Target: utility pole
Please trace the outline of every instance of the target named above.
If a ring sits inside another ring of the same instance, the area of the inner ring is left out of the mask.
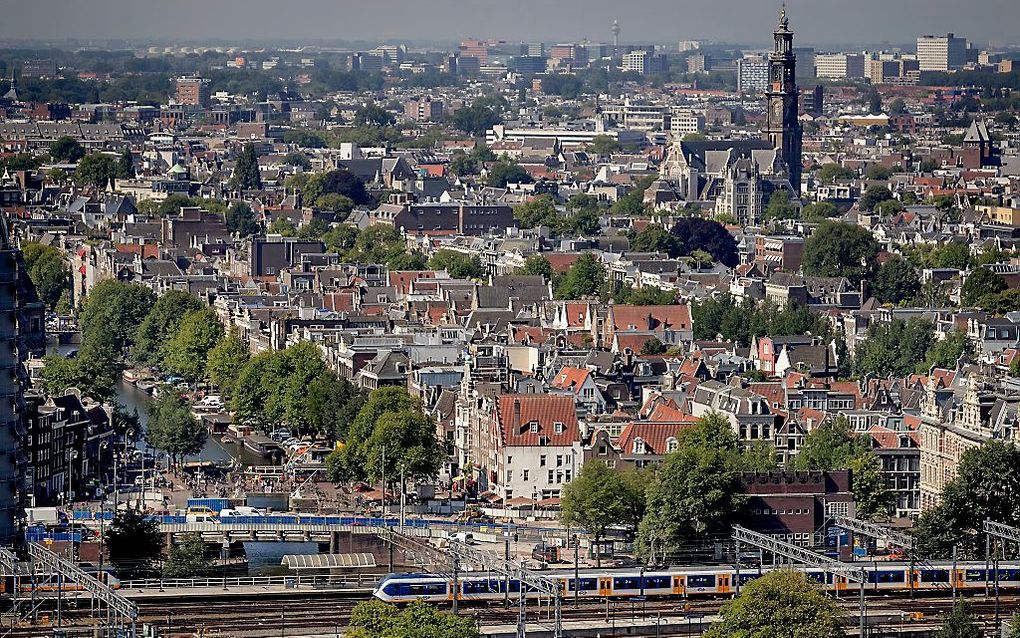
[[[400,480],[401,484],[400,501],[400,518],[399,527],[402,534],[404,532],[405,520],[406,494],[405,469],[403,464],[400,465]]]
[[[579,607],[579,592],[580,588],[579,575],[579,539],[577,534],[573,534],[574,552],[574,603],[575,607]]]
[[[459,584],[459,576],[460,560],[458,557],[454,557],[453,562],[453,579],[452,584],[453,586],[452,611],[455,616],[458,612]]]

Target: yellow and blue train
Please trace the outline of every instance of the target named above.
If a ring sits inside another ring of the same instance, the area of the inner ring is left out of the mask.
[[[736,593],[737,571],[733,566],[718,566],[696,566],[641,570],[637,568],[602,570],[580,570],[576,581],[573,571],[555,570],[540,573],[558,583],[565,598],[571,598],[576,594],[582,598],[627,598],[639,596],[654,598],[724,595]],[[998,567],[987,570],[983,562],[958,562],[954,568],[953,563],[936,561],[918,566],[903,562],[858,563],[868,573],[867,591],[938,591],[984,589],[986,582],[997,578],[999,589],[1020,589],[1020,562],[1000,563]],[[420,600],[439,603],[454,600],[454,581],[450,574],[389,574],[381,580],[374,591],[374,596],[386,602],[405,603]],[[520,597],[521,583],[514,579],[506,580],[498,574],[489,572],[464,572],[458,577],[456,594],[457,600],[502,600],[505,596]],[[793,567],[832,592],[858,592],[859,585],[843,577],[807,567]],[[742,586],[775,567],[740,568],[739,578]],[[537,598],[543,595],[525,584],[525,597]]]

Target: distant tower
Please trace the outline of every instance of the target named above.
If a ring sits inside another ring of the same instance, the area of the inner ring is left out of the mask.
[[[613,36],[614,49],[619,48],[619,36],[621,29],[618,20],[614,20],[611,29]]]
[[[24,263],[20,251],[11,244],[7,217],[3,214],[0,218],[0,372],[0,470],[0,543],[9,544],[18,536],[22,491],[26,462],[21,439],[24,433],[24,402],[22,389],[28,381],[21,363],[22,350],[19,346],[19,314],[18,310],[21,294],[19,290],[19,279],[23,278]]]
[[[781,9],[777,26],[774,32],[775,47],[769,58],[770,73],[769,86],[766,95],[768,104],[766,129],[765,134],[774,147],[779,150],[788,167],[792,186],[799,194],[802,168],[802,131],[799,120],[799,89],[796,84],[796,58],[793,52],[793,33],[789,28],[785,5]]]
[[[12,69],[11,73],[10,86],[9,90],[4,94],[3,99],[13,102],[18,102],[18,94],[16,84],[16,78],[15,71]]]

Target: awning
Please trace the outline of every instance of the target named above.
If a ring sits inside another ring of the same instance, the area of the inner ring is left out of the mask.
[[[314,554],[284,555],[281,564],[295,570],[310,569],[353,568],[375,567],[376,563],[373,553],[350,553],[348,554]]]

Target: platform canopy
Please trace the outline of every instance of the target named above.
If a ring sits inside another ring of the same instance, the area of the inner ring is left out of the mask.
[[[310,554],[284,555],[281,564],[295,570],[310,569],[357,568],[375,567],[376,563],[374,555],[370,553],[349,553],[347,554]]]

